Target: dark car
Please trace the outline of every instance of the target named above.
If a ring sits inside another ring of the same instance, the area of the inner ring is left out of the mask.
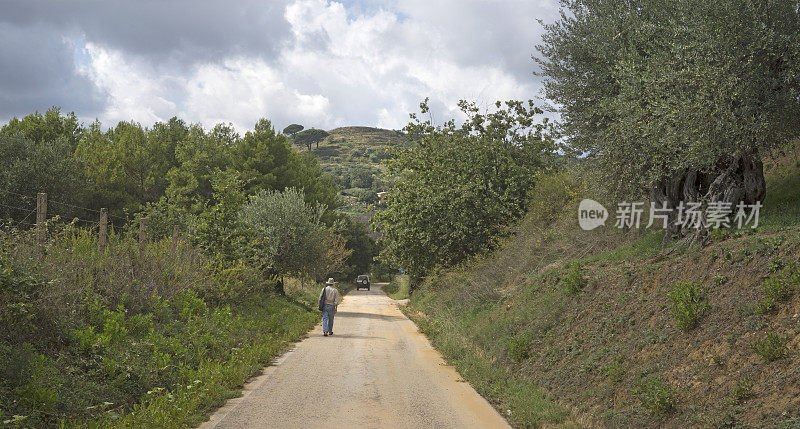
[[[359,275],[356,281],[356,289],[358,290],[362,288],[367,289],[365,290],[370,290],[370,281],[368,276],[366,275]]]

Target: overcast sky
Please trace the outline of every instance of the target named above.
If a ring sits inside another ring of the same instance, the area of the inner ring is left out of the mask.
[[[230,122],[241,131],[251,129],[258,118],[267,117],[280,129],[291,123],[326,129],[352,124],[398,129],[408,122],[408,113],[418,111],[419,101],[429,96],[437,123],[455,116],[459,98],[488,105],[497,100],[537,98],[540,94],[539,78],[532,75],[536,67],[532,58],[542,30],[536,20],[552,21],[557,15],[557,0],[497,1],[433,0],[340,0],[283,0],[201,1],[197,0],[79,1],[0,0],[0,122],[57,104],[65,111],[73,111],[87,123],[98,117],[106,127],[131,118],[147,126],[174,116],[209,127],[220,122]]]

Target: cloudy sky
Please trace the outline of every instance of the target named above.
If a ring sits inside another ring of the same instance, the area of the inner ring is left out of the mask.
[[[258,118],[267,117],[280,129],[291,123],[326,129],[352,124],[400,129],[425,97],[430,97],[436,122],[456,116],[456,101],[464,98],[486,106],[496,100],[537,98],[540,94],[539,78],[532,75],[536,65],[531,58],[542,31],[537,19],[551,22],[557,15],[557,0],[482,1],[464,0],[293,0],[200,1],[196,0],[87,1],[0,0],[0,122],[57,104],[88,122],[98,118],[106,126],[132,119],[147,126],[174,116],[209,127],[227,121],[242,131],[250,129]]]

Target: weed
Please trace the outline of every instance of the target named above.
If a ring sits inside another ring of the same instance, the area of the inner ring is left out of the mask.
[[[725,358],[717,354],[713,354],[711,357],[712,362],[716,365],[719,366],[723,366],[725,363]]]
[[[648,329],[645,334],[644,337],[645,342],[652,344],[660,344],[665,342],[668,338],[668,333],[661,331],[656,331],[652,329]]]
[[[588,283],[587,279],[583,276],[581,265],[576,262],[572,262],[566,265],[565,272],[561,279],[562,289],[566,295],[570,295],[578,292]]]
[[[749,376],[739,380],[738,380],[731,390],[731,402],[734,404],[738,404],[752,395],[753,381]]]
[[[714,276],[714,283],[716,286],[720,286],[724,284],[727,280],[727,277],[724,276],[718,273],[717,272]]]
[[[615,383],[619,383],[623,380],[626,373],[624,363],[624,359],[625,359],[623,355],[616,355],[611,362],[604,366],[600,367],[600,373],[605,376],[611,381]]]
[[[773,273],[779,271],[783,269],[784,265],[782,260],[778,258],[775,258],[771,259],[767,266],[769,271]]]
[[[532,343],[529,337],[526,333],[519,333],[508,339],[507,345],[507,352],[512,361],[519,363],[530,357],[530,351]]]
[[[770,362],[786,356],[787,350],[786,346],[789,340],[788,335],[781,335],[773,333],[769,333],[765,338],[751,342],[751,348],[767,362]]]
[[[765,280],[761,287],[764,298],[758,301],[755,307],[754,311],[759,314],[765,313],[771,310],[776,303],[784,300],[790,297],[796,288],[800,279],[800,270],[795,262],[784,266],[781,262],[781,270],[772,274]]]
[[[641,378],[633,393],[639,401],[641,406],[649,411],[654,415],[662,418],[669,414],[674,408],[676,404],[675,394],[673,389],[660,375],[651,375]]]
[[[697,326],[701,317],[711,308],[707,301],[707,290],[694,282],[688,281],[680,281],[675,283],[672,291],[667,294],[670,300],[670,306],[671,314],[675,321],[677,327],[683,330],[688,331]]]

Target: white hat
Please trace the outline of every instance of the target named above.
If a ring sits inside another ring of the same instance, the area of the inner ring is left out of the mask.
[[[326,285],[334,285],[335,283],[335,282],[333,278],[328,278],[327,283],[326,281]]]

